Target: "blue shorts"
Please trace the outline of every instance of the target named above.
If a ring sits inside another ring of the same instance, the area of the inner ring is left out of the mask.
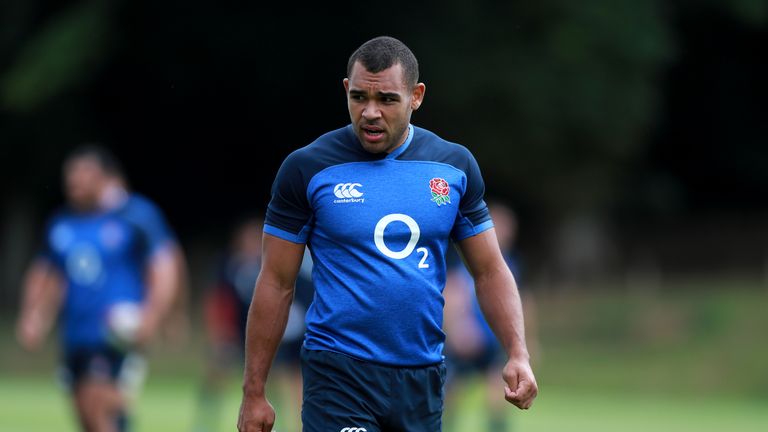
[[[86,380],[99,380],[107,382],[116,382],[121,373],[126,357],[126,353],[107,347],[82,347],[67,349],[64,354],[62,364],[62,378],[64,383],[69,389],[73,389],[79,383]]]
[[[392,432],[397,431],[420,432],[439,432],[441,428],[446,370],[444,362],[424,367],[392,367],[361,361],[345,355],[327,351],[301,349],[303,389],[302,419],[304,432],[352,431],[359,432]]]

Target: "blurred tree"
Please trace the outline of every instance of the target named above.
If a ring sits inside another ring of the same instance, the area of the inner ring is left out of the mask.
[[[764,46],[768,5],[764,0],[611,1],[607,0],[515,2],[446,0],[423,3],[396,1],[387,3],[388,11],[372,11],[367,3],[351,3],[337,9],[324,3],[267,7],[255,2],[76,0],[12,0],[0,2],[0,171],[9,181],[0,182],[0,207],[15,205],[9,195],[32,197],[31,212],[50,208],[59,198],[59,162],[67,149],[83,140],[105,140],[126,163],[135,185],[166,205],[181,234],[199,234],[201,226],[221,227],[242,209],[262,208],[277,165],[285,154],[347,120],[340,84],[347,55],[365,39],[387,33],[406,41],[419,57],[428,100],[413,121],[472,148],[483,167],[490,191],[515,203],[525,220],[548,232],[560,225],[603,227],[602,220],[615,221],[616,205],[636,200],[635,207],[683,215],[688,197],[710,200],[710,190],[730,181],[711,201],[729,206],[742,206],[768,185],[765,173],[764,59],[754,54]],[[723,38],[723,22],[728,32],[741,37]],[[691,160],[704,154],[707,165]],[[705,94],[698,86],[716,89]],[[696,128],[698,134],[679,131]]]
[[[452,2],[439,10],[444,15],[436,20],[457,28],[444,32],[449,40],[428,50],[428,64],[449,58],[452,73],[431,73],[432,87],[444,87],[429,94],[451,116],[452,136],[471,145],[497,192],[509,196],[522,196],[537,208],[552,213],[600,209],[617,194],[615,178],[646,141],[657,112],[657,85],[663,66],[672,56],[674,48],[661,2],[617,2],[609,0],[592,0],[581,2],[551,0],[540,2],[503,2],[469,6],[464,2]],[[432,69],[445,70],[450,65],[444,64]]]

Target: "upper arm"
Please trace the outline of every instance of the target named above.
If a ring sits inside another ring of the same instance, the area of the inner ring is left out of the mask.
[[[164,257],[167,260],[174,260],[175,237],[166,220],[162,212],[159,208],[149,201],[140,197],[134,197],[128,211],[127,217],[132,221],[139,230],[144,241],[145,248],[144,253],[146,257],[155,261],[158,256]]]
[[[484,200],[485,186],[479,167],[475,159],[469,151],[462,147],[461,161],[459,165],[466,178],[465,188],[461,198],[458,214],[451,235],[452,239],[457,242],[461,241],[469,237],[477,235],[491,228],[493,225],[487,206]]]
[[[268,283],[276,285],[283,289],[293,289],[303,258],[305,247],[304,243],[297,243],[283,239],[265,232],[263,239],[262,267],[259,277],[259,283]]]
[[[279,169],[272,186],[271,197],[267,210],[264,229],[264,233],[295,243],[306,243],[309,231],[310,222],[313,214],[307,195],[307,184],[308,180],[302,171],[303,159],[303,154],[300,150],[288,156]]]
[[[481,279],[497,271],[502,270],[507,267],[500,250],[495,230],[492,228],[484,231],[479,234],[466,238],[456,243],[466,265],[470,272],[476,280]]]
[[[64,288],[64,280],[58,268],[51,262],[44,257],[39,257],[32,262],[25,275],[23,283],[24,301],[36,303],[34,302],[49,300],[60,296]]]

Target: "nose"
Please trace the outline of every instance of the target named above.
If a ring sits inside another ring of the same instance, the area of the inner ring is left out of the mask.
[[[368,101],[368,102],[363,109],[362,116],[365,120],[373,120],[377,119],[381,117],[381,112],[378,105],[375,101]]]

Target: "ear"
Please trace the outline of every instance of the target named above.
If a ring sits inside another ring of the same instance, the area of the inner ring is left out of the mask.
[[[426,88],[424,83],[419,83],[414,86],[412,91],[411,100],[410,106],[413,111],[418,110],[422,103],[425,94]]]
[[[345,93],[349,94],[349,80],[348,78],[344,78],[343,80],[343,84],[345,89]]]

